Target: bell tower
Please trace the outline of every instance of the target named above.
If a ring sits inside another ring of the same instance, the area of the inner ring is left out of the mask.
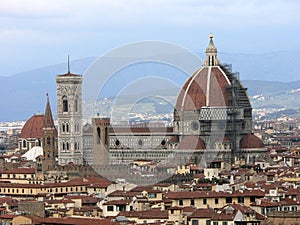
[[[47,100],[44,118],[43,135],[43,140],[42,144],[43,148],[43,155],[42,164],[38,166],[38,171],[40,168],[43,172],[47,171],[50,167],[54,166],[56,162],[55,161],[57,154],[57,131],[55,126],[54,123],[52,114],[48,94],[47,95]]]
[[[83,165],[83,155],[82,132],[82,75],[74,74],[70,72],[69,61],[68,59],[68,72],[65,74],[59,75],[56,77],[57,89],[57,104],[58,126],[58,155],[59,165],[65,165],[71,163],[79,165]]]
[[[109,146],[110,142],[109,137],[109,133],[110,119],[108,118],[94,118],[92,119],[93,131],[93,165],[101,166],[108,165],[109,163]]]

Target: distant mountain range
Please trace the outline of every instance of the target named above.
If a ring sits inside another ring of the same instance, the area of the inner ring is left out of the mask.
[[[220,61],[232,64],[233,72],[238,71],[244,87],[248,87],[248,92],[254,107],[281,107],[300,108],[300,82],[299,77],[300,65],[299,61],[300,57],[300,51],[295,51],[277,52],[265,54],[239,54],[219,53]],[[46,100],[46,93],[49,93],[54,117],[56,114],[56,84],[55,79],[56,75],[66,73],[67,69],[66,63],[56,64],[20,73],[6,77],[0,77],[1,89],[0,87],[1,104],[0,121],[5,121],[26,120],[35,113],[44,111]],[[71,62],[71,72],[80,74],[84,74],[84,71],[97,59],[94,57],[88,57]],[[118,82],[118,79],[109,88],[105,89],[105,93],[102,93],[102,97],[111,97],[115,95],[114,88]],[[128,75],[122,78],[122,82],[129,82],[134,78],[129,78],[130,73],[140,74],[140,67],[137,71],[131,70],[127,71]],[[184,79],[175,77],[174,82],[181,86],[184,82]],[[145,87],[135,88],[136,93],[145,91]],[[155,72],[165,72],[160,69]],[[174,73],[171,71],[165,71],[168,73]]]

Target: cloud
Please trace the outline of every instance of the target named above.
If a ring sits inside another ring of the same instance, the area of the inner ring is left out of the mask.
[[[297,10],[300,5],[297,1],[281,1],[277,0],[271,1],[264,1],[252,0],[248,1],[230,0],[214,0],[210,1],[198,0],[130,0],[126,1],[122,0],[117,0],[113,1],[107,0],[88,0],[84,1],[68,0],[63,1],[55,0],[30,0],[26,1],[18,0],[10,0],[2,3],[0,13],[2,16],[9,17],[13,19],[20,18],[19,24],[24,23],[29,26],[26,20],[38,19],[42,22],[51,27],[63,27],[72,29],[76,26],[79,28],[87,28],[95,26],[99,26],[110,27],[108,26],[123,27],[135,25],[138,26],[153,24],[151,25],[193,26],[197,25],[208,26],[240,26],[249,25],[254,26],[287,24],[300,18]]]
[[[201,35],[210,33],[222,33],[222,39],[231,50],[233,45],[241,50],[243,43],[228,43],[228,40],[233,42],[232,36],[242,36],[247,46],[247,38],[254,37],[252,42],[257,42],[258,36],[262,36],[266,40],[274,33],[282,33],[288,31],[295,32],[289,43],[300,43],[296,40],[299,27],[300,14],[297,12],[300,7],[300,1],[294,0],[250,0],[246,1],[234,0],[124,0],[26,0],[10,0],[1,2],[0,13],[0,48],[6,52],[33,51],[38,52],[39,48],[50,49],[57,55],[57,51],[62,51],[69,48],[81,51],[83,57],[97,54],[94,46],[105,46],[101,49],[107,50],[118,45],[133,41],[148,39],[171,41],[191,48],[199,46],[198,40]],[[272,42],[267,42],[270,48],[279,42],[274,35]],[[5,65],[10,59],[2,57],[0,61]],[[58,56],[49,53],[49,58]],[[218,42],[220,48],[222,43]],[[35,60],[36,55],[31,58]],[[204,39],[205,44],[208,40]]]
[[[60,15],[64,15],[64,1],[59,1],[55,0],[51,1],[47,0],[25,0],[27,1],[19,0],[11,0],[9,1],[2,1],[1,4],[0,13],[1,17],[20,18],[25,18],[29,19],[30,18],[51,17],[55,17]]]

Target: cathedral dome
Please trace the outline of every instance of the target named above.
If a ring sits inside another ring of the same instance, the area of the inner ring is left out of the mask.
[[[178,149],[193,150],[204,150],[206,149],[204,141],[198,136],[197,136],[194,135],[184,136],[180,143],[178,147]]]
[[[243,149],[259,148],[263,148],[265,147],[263,143],[258,137],[253,134],[248,134],[246,135],[241,139],[240,144],[240,148]]]
[[[182,88],[177,99],[176,105],[175,107],[177,111],[188,111],[199,110],[203,107],[221,107],[228,106],[228,93],[227,88],[231,83],[227,76],[220,66],[219,61],[217,57],[217,49],[214,44],[212,35],[210,35],[210,41],[208,46],[206,49],[206,58],[203,66],[194,73],[186,82]]]
[[[28,138],[42,138],[43,136],[43,135],[44,115],[38,114],[37,115],[33,115],[25,124],[22,129],[20,137],[21,138],[27,139]]]
[[[244,116],[251,119],[251,105],[247,93],[247,89],[243,87],[236,73],[232,73],[230,65],[220,63],[217,56],[217,49],[214,44],[212,35],[211,34],[209,44],[206,50],[206,57],[202,67],[197,70],[184,84],[179,93],[175,106],[174,116],[176,121],[179,118],[175,116],[180,116],[180,112],[187,111],[199,111],[203,108],[207,108],[240,107],[244,109]]]
[[[230,85],[230,82],[226,75],[223,71],[219,66],[209,67],[203,66],[192,75],[187,81],[184,85],[180,92],[175,106],[177,111],[186,110],[199,110],[203,107],[219,107],[228,106],[228,98],[226,90],[227,86]]]

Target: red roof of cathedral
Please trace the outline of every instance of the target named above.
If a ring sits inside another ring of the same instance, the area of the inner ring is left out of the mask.
[[[198,136],[192,135],[188,135],[190,136],[185,136],[181,141],[179,145],[178,149],[193,150],[197,150],[206,149],[204,141]]]
[[[45,115],[34,115],[26,122],[22,129],[21,133],[20,138],[42,138],[43,134],[44,116]]]
[[[246,135],[241,139],[240,144],[240,148],[242,149],[259,148],[263,148],[265,147],[263,143],[260,139],[261,138],[259,138],[253,134],[248,134]]]
[[[47,98],[46,108],[45,113],[45,115],[39,114],[32,116],[25,124],[22,129],[20,137],[21,138],[27,139],[28,138],[42,138],[43,136],[43,129],[44,127],[49,128],[53,128],[55,129],[55,133],[57,136],[57,131],[54,125],[54,123],[50,105],[49,98]]]
[[[207,106],[212,107],[219,107],[228,105],[228,99],[226,91],[226,87],[230,83],[227,77],[220,67],[212,67],[211,70],[207,67],[202,67],[194,73],[186,82],[181,90],[177,100],[175,108],[179,111],[182,110],[199,110],[203,107]],[[209,95],[207,98],[207,94]]]

